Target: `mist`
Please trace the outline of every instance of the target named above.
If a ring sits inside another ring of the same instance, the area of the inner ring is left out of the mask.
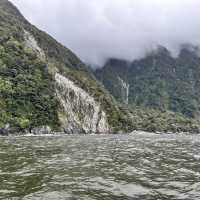
[[[113,57],[123,59],[132,60],[143,57],[147,53],[160,45],[164,46],[170,50],[173,55],[177,55],[181,44],[188,43],[195,45],[200,45],[200,11],[199,13],[200,4],[200,0],[11,0],[20,10],[25,17],[32,23],[41,29],[47,32],[64,45],[76,53],[84,62],[101,66],[108,58]]]

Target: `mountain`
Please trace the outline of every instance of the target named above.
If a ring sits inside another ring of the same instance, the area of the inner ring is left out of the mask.
[[[191,132],[195,133],[200,132],[199,99],[199,64],[198,49],[190,46],[184,46],[178,58],[173,58],[168,50],[162,47],[158,51],[153,52],[143,59],[130,62],[117,59],[110,59],[103,68],[93,71],[87,66],[72,52],[43,31],[39,30],[28,22],[21,14],[16,7],[7,0],[0,0],[0,134],[25,132],[38,133],[60,132],[71,133],[110,133],[129,132],[136,130],[167,132]]]
[[[199,49],[190,45],[183,45],[177,58],[174,58],[168,50],[163,47],[159,47],[158,50],[148,54],[145,58],[131,62],[118,59],[109,59],[103,68],[96,70],[95,75],[113,95],[120,102],[134,106],[139,106],[145,108],[158,109],[162,111],[167,110],[182,114],[188,117],[192,117],[199,116],[200,112],[200,58],[198,54]]]
[[[127,111],[121,109],[113,98],[96,79],[89,69],[81,61],[78,57],[47,34],[29,23],[21,14],[15,6],[6,0],[0,0],[0,112],[0,126],[2,131],[6,127],[13,132],[26,131],[34,132],[41,131],[46,132],[51,131],[64,131],[68,133],[104,133],[122,131],[131,131],[131,123]]]
[[[200,132],[199,128],[200,118],[200,63],[199,48],[188,44],[187,44],[181,46],[181,51],[177,57],[173,57],[169,51],[165,47],[159,46],[157,50],[150,53],[142,59],[135,60],[131,62],[126,60],[112,58],[108,60],[102,68],[96,69],[94,73],[95,75],[115,98],[119,102],[123,104],[132,112],[134,126],[138,129],[153,131],[169,131],[167,130],[177,131],[181,130],[186,131]]]

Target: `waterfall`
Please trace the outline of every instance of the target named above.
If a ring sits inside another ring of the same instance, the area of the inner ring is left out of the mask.
[[[128,105],[129,103],[129,93],[130,85],[124,81],[124,80],[119,77],[117,78],[119,79],[121,86],[121,93],[123,102]]]

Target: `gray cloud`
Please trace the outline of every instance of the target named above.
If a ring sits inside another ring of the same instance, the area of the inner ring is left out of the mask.
[[[179,45],[183,43],[200,44],[200,11],[199,13],[200,4],[200,0],[11,0],[18,7],[28,20],[40,28],[46,31],[66,46],[74,51],[85,62],[101,65],[108,57],[116,57],[131,60],[144,56],[149,51],[155,48],[158,44],[165,46],[174,53],[178,53]]]

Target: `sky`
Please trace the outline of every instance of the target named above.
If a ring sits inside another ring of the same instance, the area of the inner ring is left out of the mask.
[[[200,0],[11,0],[20,10],[25,17],[32,23],[38,27],[51,35],[60,42],[73,51],[86,63],[102,66],[105,61],[111,57],[123,59],[132,60],[144,57],[147,53],[154,49],[159,45],[165,46],[171,51],[174,56],[178,54],[181,44],[188,43],[196,45],[200,45]]]

